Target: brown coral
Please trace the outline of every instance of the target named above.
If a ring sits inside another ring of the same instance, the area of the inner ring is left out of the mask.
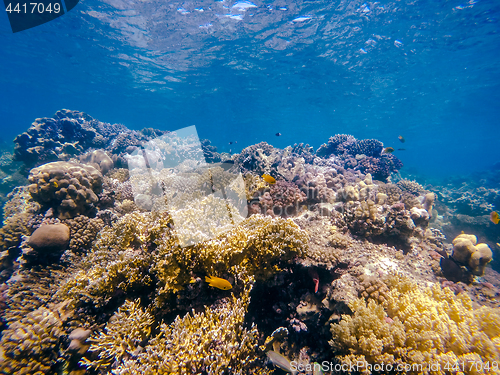
[[[30,172],[29,180],[31,183],[29,190],[34,200],[46,207],[50,207],[56,210],[57,215],[60,219],[71,218],[81,214],[87,214],[91,212],[98,200],[97,194],[101,193],[102,187],[102,176],[100,172],[93,167],[81,164],[66,162],[52,162],[33,169]]]

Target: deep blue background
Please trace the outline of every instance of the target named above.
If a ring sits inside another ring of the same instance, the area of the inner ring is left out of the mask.
[[[387,146],[407,149],[395,153],[405,164],[405,169],[430,176],[462,174],[487,168],[498,161],[500,102],[500,12],[498,2],[422,1],[388,3],[340,2],[252,2],[255,6],[242,11],[246,3],[205,1],[193,2],[140,2],[111,0],[106,2],[82,1],[69,13],[47,24],[15,34],[11,33],[6,14],[0,11],[0,120],[1,138],[8,144],[38,117],[52,116],[57,110],[65,108],[83,111],[101,121],[124,124],[133,130],[148,127],[172,130],[196,124],[200,137],[209,139],[222,151],[240,151],[242,147],[262,141],[280,147],[299,142],[309,143],[316,148],[336,133],[349,133],[358,138],[377,138]],[[397,140],[400,134],[407,138],[404,145]],[[300,16],[311,17],[303,22],[293,20]]]

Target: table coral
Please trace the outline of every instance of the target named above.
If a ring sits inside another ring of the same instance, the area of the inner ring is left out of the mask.
[[[475,310],[471,300],[464,292],[457,296],[448,288],[443,289],[437,284],[423,290],[409,281],[401,278],[393,278],[386,281],[390,290],[384,302],[378,302],[372,299],[367,302],[361,298],[348,304],[354,315],[343,315],[341,323],[330,325],[333,339],[330,343],[334,349],[345,354],[341,358],[344,363],[360,361],[367,364],[391,364],[395,367],[399,364],[421,365],[423,370],[397,372],[405,374],[428,374],[443,375],[448,373],[444,367],[458,363],[477,363],[477,368],[485,368],[486,364],[498,360],[500,353],[500,312],[498,308],[481,307]],[[499,370],[485,371],[476,371],[475,367],[466,366],[464,374],[500,374]],[[428,366],[433,363],[439,365],[439,370],[431,371]],[[362,373],[372,374],[366,366]]]

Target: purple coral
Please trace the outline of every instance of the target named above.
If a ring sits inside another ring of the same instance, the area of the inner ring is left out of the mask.
[[[300,191],[297,185],[293,183],[280,180],[273,185],[270,192],[273,202],[273,211],[274,215],[284,217],[293,216],[298,212],[300,204],[305,200],[306,196],[304,192]]]

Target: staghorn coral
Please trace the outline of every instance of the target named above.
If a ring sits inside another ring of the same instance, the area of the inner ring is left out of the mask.
[[[298,187],[293,183],[280,180],[270,187],[270,193],[273,205],[272,208],[274,215],[285,217],[293,216],[298,213],[300,205],[306,199],[306,194],[300,191]]]
[[[89,350],[97,354],[98,358],[91,360],[85,357],[82,361],[87,367],[100,368],[109,368],[116,361],[121,361],[130,357],[136,355],[141,343],[145,340],[149,338],[154,320],[151,314],[141,308],[139,299],[132,301],[126,301],[109,320],[106,325],[104,331],[93,333],[89,340],[91,344]]]
[[[117,290],[129,292],[143,288],[151,284],[152,280],[148,271],[153,261],[152,255],[147,250],[147,246],[164,235],[164,231],[168,231],[167,222],[164,218],[156,217],[151,214],[132,213],[124,216],[110,228],[106,227],[100,231],[92,249],[81,261],[80,269],[69,276],[60,288],[57,293],[62,299],[71,298],[75,304],[90,300],[97,306],[102,306],[109,302]]]
[[[471,300],[464,292],[457,296],[448,288],[443,289],[437,284],[423,290],[409,281],[398,277],[386,280],[390,290],[383,304],[372,299],[367,302],[362,298],[348,303],[354,315],[343,315],[341,323],[330,325],[333,339],[329,344],[336,350],[345,354],[340,357],[343,363],[354,363],[360,361],[366,364],[364,369],[360,370],[364,375],[372,373],[367,365],[380,364],[396,366],[407,363],[422,366],[422,370],[400,372],[406,374],[430,374],[443,375],[448,373],[445,369],[447,364],[476,362],[481,369],[489,362],[496,361],[500,355],[498,344],[500,337],[500,312],[498,308],[481,307],[475,310]],[[429,367],[432,362],[439,365],[438,370],[431,371]],[[469,367],[463,373],[468,374],[485,373],[477,372]],[[500,374],[494,370],[490,373]]]
[[[28,188],[34,200],[41,204],[46,208],[52,208],[56,210],[57,216],[61,219],[71,218],[81,214],[88,214],[94,209],[98,199],[97,195],[102,191],[102,176],[100,172],[93,167],[77,163],[63,162],[59,161],[43,165],[30,171],[29,181],[32,183]]]
[[[151,339],[145,350],[133,359],[124,360],[112,373],[116,375],[163,374],[175,374],[204,373],[213,374],[234,373],[265,374],[266,370],[254,363],[258,357],[257,329],[253,325],[248,329],[243,327],[243,322],[249,302],[249,293],[251,288],[247,287],[240,298],[233,297],[224,299],[216,306],[207,307],[204,312],[187,314],[182,318],[178,316],[173,323],[169,325],[161,323],[158,335]]]
[[[253,215],[240,224],[210,240],[183,248],[172,242],[159,243],[155,255],[155,262],[152,269],[159,281],[157,289],[157,304],[161,306],[164,300],[169,298],[171,294],[180,291],[190,282],[192,275],[197,273],[213,275],[220,275],[224,273],[235,275],[247,274],[259,280],[266,279],[275,273],[281,270],[277,263],[289,261],[295,257],[304,255],[307,247],[308,235],[289,219],[265,217],[261,215]]]
[[[277,261],[286,261],[303,254],[307,243],[307,234],[299,229],[291,220],[277,219],[255,215],[213,239],[187,247],[182,248],[174,231],[171,218],[167,214],[139,213],[135,212],[124,216],[110,228],[102,229],[91,251],[81,261],[80,270],[74,272],[63,284],[57,293],[62,299],[71,298],[75,304],[85,301],[90,301],[97,306],[105,306],[118,290],[129,293],[154,285],[152,280],[156,280],[156,304],[159,308],[172,295],[183,289],[190,283],[193,273],[220,275],[225,272],[234,275],[250,274],[263,279],[280,270]]]

